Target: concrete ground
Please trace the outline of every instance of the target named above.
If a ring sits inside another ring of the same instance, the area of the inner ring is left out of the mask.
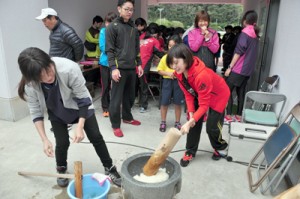
[[[33,124],[29,116],[17,122],[12,122],[0,121],[0,194],[2,199],[21,198],[29,199],[50,198],[61,199],[68,198],[66,190],[61,188],[56,185],[56,179],[48,177],[24,177],[17,174],[18,171],[25,171],[51,173],[55,173],[55,159],[49,158],[43,153],[42,144]],[[177,194],[176,199],[194,199],[198,198],[211,199],[222,199],[243,198],[247,199],[268,198],[272,198],[271,194],[261,195],[259,191],[252,193],[249,191],[246,173],[246,166],[231,162],[227,162],[224,158],[218,161],[211,160],[211,153],[203,152],[199,152],[193,162],[187,167],[182,169],[182,187],[181,192]],[[96,98],[95,102],[97,117],[101,131],[105,139],[114,162],[120,170],[123,161],[127,158],[135,154],[143,152],[149,152],[149,150],[139,148],[110,142],[117,142],[137,145],[154,149],[158,145],[165,134],[159,132],[160,114],[156,103],[152,101],[148,112],[143,114],[138,112],[138,107],[133,108],[134,117],[141,121],[142,125],[137,127],[126,124],[121,124],[125,135],[123,138],[118,138],[113,135],[108,118],[103,118],[100,112],[100,100]],[[69,167],[69,172],[73,174],[73,162],[79,160],[83,162],[83,173],[105,172],[104,171],[95,152],[90,144],[71,144],[68,157]],[[212,151],[209,141],[204,128],[199,149],[207,151]],[[112,186],[108,199],[122,199],[123,197],[119,188]],[[167,126],[170,127],[174,125],[174,111],[172,105],[168,114]],[[174,150],[183,150],[185,146],[185,136],[180,139]],[[54,142],[53,134],[50,131],[50,124],[46,119],[45,123],[48,137]],[[170,155],[174,159],[179,161],[184,152],[177,152]],[[223,132],[225,138],[228,139],[228,127],[225,126]],[[182,123],[186,120],[183,112]]]

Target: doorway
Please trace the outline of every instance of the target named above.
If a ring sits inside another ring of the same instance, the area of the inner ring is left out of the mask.
[[[280,2],[280,0],[271,0],[267,1],[263,0],[260,3],[260,10],[259,15],[258,26],[261,27],[260,34],[261,35],[259,43],[259,52],[257,61],[255,71],[249,81],[249,85],[248,90],[258,90],[263,81],[270,75],[276,75],[274,74],[269,74],[270,70],[275,38]]]

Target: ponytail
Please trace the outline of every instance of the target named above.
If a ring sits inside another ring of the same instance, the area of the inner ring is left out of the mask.
[[[259,37],[259,34],[260,30],[256,23],[257,23],[258,17],[257,13],[255,12],[257,11],[251,10],[250,10],[246,12],[242,18],[242,24],[244,24],[244,22],[249,25],[253,25],[254,27],[255,32],[257,37]]]
[[[18,88],[18,94],[21,99],[25,101],[26,101],[25,96],[25,89],[26,81],[24,77],[22,77],[19,83]]]

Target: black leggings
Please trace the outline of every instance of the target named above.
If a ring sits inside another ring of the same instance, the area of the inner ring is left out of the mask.
[[[242,114],[244,102],[244,100],[246,92],[246,88],[249,77],[241,77],[239,81],[240,81],[240,83],[236,82],[232,82],[232,80],[228,79],[227,78],[226,82],[230,90],[231,95],[228,101],[227,109],[227,115],[232,115],[233,101],[232,93],[234,89],[235,88],[236,88],[237,98],[238,103],[237,112],[236,114],[241,116]],[[239,86],[236,85],[239,84]]]
[[[211,109],[209,109],[208,117],[207,119],[206,126],[206,130],[212,147],[217,150],[222,150],[226,148],[227,144],[225,140],[223,140],[222,135],[222,130],[224,118],[224,113],[220,113],[215,111]],[[196,155],[197,152],[201,134],[203,122],[203,116],[196,124],[193,128],[192,127],[187,135],[186,149],[188,154]]]
[[[109,169],[112,165],[112,160],[110,156],[104,140],[100,132],[96,118],[94,113],[90,118],[86,119],[84,127],[85,132],[88,138],[93,145],[97,154],[101,161],[104,167],[109,167]],[[67,124],[59,123],[60,122],[51,121],[52,126],[55,137],[56,143],[55,152],[56,162],[57,166],[67,166],[67,157],[68,149],[70,144],[69,135],[68,133]]]

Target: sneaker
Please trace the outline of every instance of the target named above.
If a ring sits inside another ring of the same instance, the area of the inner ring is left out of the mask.
[[[187,167],[194,157],[194,155],[192,154],[190,154],[187,152],[186,151],[183,157],[180,161],[180,165],[183,167]]]
[[[105,167],[105,175],[109,176],[112,182],[119,187],[121,187],[122,181],[121,177],[116,168],[117,167],[113,165],[111,168]]]
[[[181,130],[181,123],[179,122],[175,122],[175,123],[174,127],[178,129],[179,130]]]
[[[130,121],[126,120],[123,120],[123,123],[130,124],[136,126],[142,125],[141,124],[141,122],[137,120],[134,120],[134,119]]]
[[[65,178],[57,178],[57,182],[58,186],[63,187],[67,187],[69,182],[69,179]],[[56,169],[59,174],[66,174],[67,168],[66,166],[57,166]]]
[[[233,122],[233,117],[230,115],[226,115],[224,118],[224,122],[225,124],[229,124],[229,123]]]
[[[113,132],[116,137],[123,137],[124,135],[121,129],[119,128],[113,128]]]
[[[160,130],[161,132],[165,132],[166,130],[166,122],[164,121],[162,121],[160,125],[159,131]]]
[[[228,149],[228,145],[225,149],[221,150],[216,150],[215,148],[212,158],[214,160],[218,160],[222,158],[226,158],[227,157]]]
[[[236,122],[241,122],[241,116],[237,115],[235,115],[234,118]]]
[[[109,112],[108,111],[104,111],[103,113],[103,117],[109,117]]]
[[[140,113],[144,113],[147,112],[147,108],[141,107],[140,109]]]

